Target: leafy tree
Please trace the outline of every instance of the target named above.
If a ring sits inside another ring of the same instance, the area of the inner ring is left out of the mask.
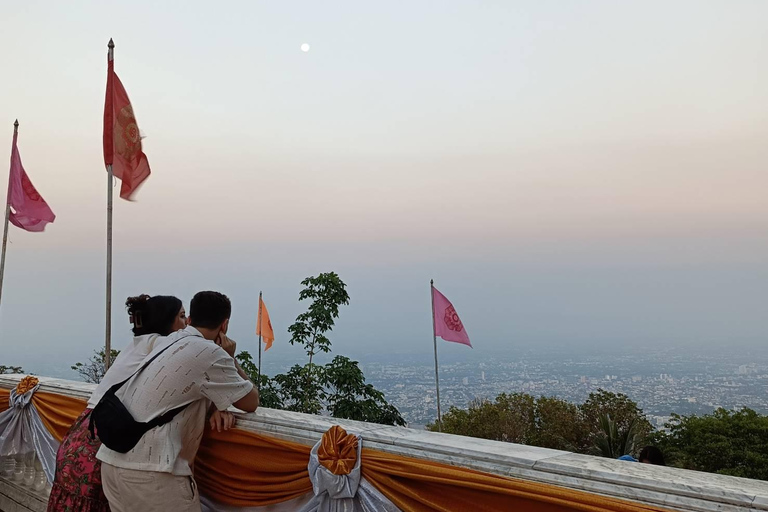
[[[331,343],[325,333],[331,331],[338,316],[340,306],[349,304],[350,299],[346,290],[346,286],[336,273],[320,273],[317,277],[309,277],[300,282],[305,288],[300,292],[299,299],[301,301],[309,299],[313,301],[306,312],[299,315],[294,324],[289,327],[291,345],[299,344],[304,347],[309,357],[309,362],[311,366],[313,357],[320,351],[327,353],[331,351]]]
[[[604,457],[616,459],[622,456],[634,453],[637,447],[639,438],[637,431],[639,421],[635,418],[630,419],[628,427],[622,430],[607,412],[600,415],[600,432],[595,441],[595,454],[600,455]]]
[[[404,426],[405,422],[397,409],[386,401],[383,393],[375,389],[373,385],[365,383],[365,378],[357,363],[344,356],[335,356],[332,362],[328,363],[324,369],[324,383],[328,390],[325,395],[327,409],[333,417],[350,419],[383,424],[398,425]]]
[[[637,446],[647,441],[652,431],[653,427],[637,404],[626,395],[621,393],[613,393],[599,388],[598,391],[591,393],[585,402],[578,407],[584,424],[589,433],[584,439],[578,451],[582,453],[589,453],[594,450],[598,440],[605,434],[601,421],[601,416],[608,415],[615,424],[618,433],[627,433],[633,426]]]
[[[71,369],[77,371],[86,382],[96,384],[100,383],[106,371],[105,354],[105,348],[98,351],[94,350],[94,355],[87,361],[85,363],[79,362],[71,366]],[[114,361],[121,352],[112,348],[110,361]]]
[[[502,393],[492,402],[488,400],[476,399],[471,402],[467,411],[452,406],[448,412],[442,416],[442,431],[455,434],[523,444],[528,444],[535,437],[536,419],[536,399],[530,395],[523,393],[516,393],[510,394]],[[429,430],[438,431],[436,422],[426,426]]]
[[[443,432],[591,454],[603,454],[608,457],[617,452],[630,453],[641,441],[645,440],[652,427],[636,404],[625,395],[599,391],[591,394],[583,404],[576,405],[554,397],[534,397],[524,393],[501,394],[493,401],[476,399],[471,402],[466,410],[453,407],[442,418]],[[437,424],[427,425],[427,429],[437,431]],[[616,415],[621,421],[613,420]]]
[[[540,397],[536,402],[536,409],[535,413],[536,423],[535,435],[531,439],[530,444],[543,447],[571,451],[577,451],[583,443],[583,439],[586,428],[577,406],[564,400],[552,397]]]
[[[259,375],[258,367],[254,362],[249,352],[245,351],[241,351],[236,356],[243,371],[247,374],[251,381],[259,384],[259,391],[260,405],[264,407],[279,409],[283,408],[282,402],[279,397],[278,390],[275,385],[274,381],[265,375]]]
[[[318,415],[322,410],[327,395],[323,385],[326,377],[324,367],[313,363],[309,363],[303,366],[295,365],[285,374],[279,374],[274,377],[275,382],[279,385],[279,394],[286,410]]]
[[[313,361],[315,354],[331,352],[331,342],[328,336],[338,318],[340,306],[350,304],[346,286],[336,273],[330,272],[307,278],[301,282],[304,287],[299,296],[299,301],[310,300],[307,311],[299,315],[289,330],[291,336],[290,343],[303,346],[309,358],[306,365],[295,365],[286,373],[276,375],[272,378],[258,375],[258,369],[247,352],[241,352],[237,357],[244,371],[255,381],[260,378],[260,398],[263,406],[313,414],[329,413],[332,417],[395,425],[406,425],[398,410],[386,401],[384,395],[367,382],[357,362],[343,356],[337,356],[328,364],[320,365]]]
[[[700,416],[689,416],[673,415],[671,421],[665,425],[668,431],[656,433],[654,440],[671,464],[683,468],[755,479],[768,480],[768,416],[759,414],[752,409],[744,408],[738,411],[729,411],[721,408],[708,415]]]
[[[18,366],[12,366],[0,365],[0,375],[5,374],[19,374],[24,373],[22,367]]]

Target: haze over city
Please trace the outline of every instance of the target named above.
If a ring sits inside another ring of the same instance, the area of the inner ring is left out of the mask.
[[[124,297],[141,293],[178,295],[186,304],[197,290],[216,289],[233,298],[231,333],[241,349],[256,351],[254,331],[259,290],[263,291],[276,333],[274,348],[265,356],[304,362],[302,349],[288,345],[287,328],[305,306],[297,302],[302,278],[333,270],[347,283],[351,299],[330,336],[336,353],[348,355],[414,353],[429,366],[432,348],[429,279],[455,304],[475,348],[441,342],[440,351],[454,361],[469,353],[521,353],[529,347],[621,348],[759,346],[767,342],[768,266],[768,122],[767,2],[689,1],[606,2],[310,2],[154,3],[8,3],[0,36],[0,147],[9,154],[14,120],[19,118],[19,147],[26,171],[58,217],[42,234],[11,228],[0,316],[1,363],[21,365],[29,372],[65,371],[104,343],[105,177],[101,145],[107,41],[115,38],[115,67],[131,98],[153,173],[131,203],[115,199],[113,344],[118,349],[130,340]]]

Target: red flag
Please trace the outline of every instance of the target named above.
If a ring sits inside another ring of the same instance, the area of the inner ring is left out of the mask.
[[[434,327],[436,336],[439,336],[446,341],[461,343],[472,347],[467,333],[459,317],[450,301],[433,286],[432,288],[433,298]]]
[[[29,179],[23,167],[17,145],[18,132],[14,129],[10,167],[7,201],[11,208],[9,219],[11,223],[22,229],[32,232],[43,232],[47,223],[51,223],[55,220],[55,216],[48,205],[38,192]]]
[[[103,140],[105,165],[112,165],[113,175],[122,181],[120,196],[124,199],[130,200],[140,185],[150,174],[150,169],[146,155],[142,151],[142,147],[140,134],[129,98],[122,84],[114,71],[113,44],[110,39],[110,49],[108,53],[108,70],[104,117],[104,125]]]

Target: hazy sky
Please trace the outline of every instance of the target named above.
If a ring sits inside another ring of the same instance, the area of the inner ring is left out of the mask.
[[[44,234],[30,234],[11,227],[0,319],[0,363],[20,363],[32,370],[51,363],[65,368],[104,342],[105,176],[101,146],[107,40],[115,38],[116,70],[131,97],[153,173],[132,204],[116,200],[114,241],[114,346],[121,347],[130,337],[122,303],[129,293],[176,294],[187,303],[195,291],[212,288],[227,293],[235,302],[231,333],[242,348],[253,350],[258,290],[263,290],[278,337],[270,356],[303,359],[299,350],[286,346],[286,328],[304,307],[296,303],[302,277],[333,269],[348,283],[352,304],[343,310],[333,337],[335,351],[351,355],[412,351],[429,356],[431,337],[429,278],[455,303],[477,351],[555,344],[579,346],[766,343],[768,335],[768,1],[666,1],[202,2],[3,2],[0,38],[0,148],[9,156],[13,119],[21,121],[19,145],[25,168],[58,217]],[[447,355],[470,349],[445,343],[440,347]]]

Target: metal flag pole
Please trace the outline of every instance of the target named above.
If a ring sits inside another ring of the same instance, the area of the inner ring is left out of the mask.
[[[105,346],[105,370],[109,370],[111,355],[111,314],[112,292],[112,243],[113,221],[113,174],[112,165],[110,164],[105,166],[108,174],[107,189],[107,245],[106,268],[106,315]],[[114,44],[111,38],[108,44],[108,61],[114,60]],[[111,94],[111,89],[106,93]]]
[[[434,281],[430,280],[431,295],[433,328],[433,337],[435,361],[435,377],[436,385],[437,407],[437,421],[438,431],[441,432],[442,425],[441,424],[441,414],[440,401],[439,384],[438,361],[437,348],[435,319],[434,296]]]
[[[5,213],[4,227],[2,245],[2,252],[0,256],[0,301],[2,297],[3,279],[4,275],[6,251],[9,225],[10,209],[10,170],[9,172],[9,179],[7,201]],[[17,119],[14,124],[14,138],[17,136],[19,123]]]
[[[258,344],[259,348],[258,357],[258,372],[257,391],[260,391],[261,373],[262,351],[262,293],[260,290],[259,297],[259,304],[257,324],[258,326]]]

